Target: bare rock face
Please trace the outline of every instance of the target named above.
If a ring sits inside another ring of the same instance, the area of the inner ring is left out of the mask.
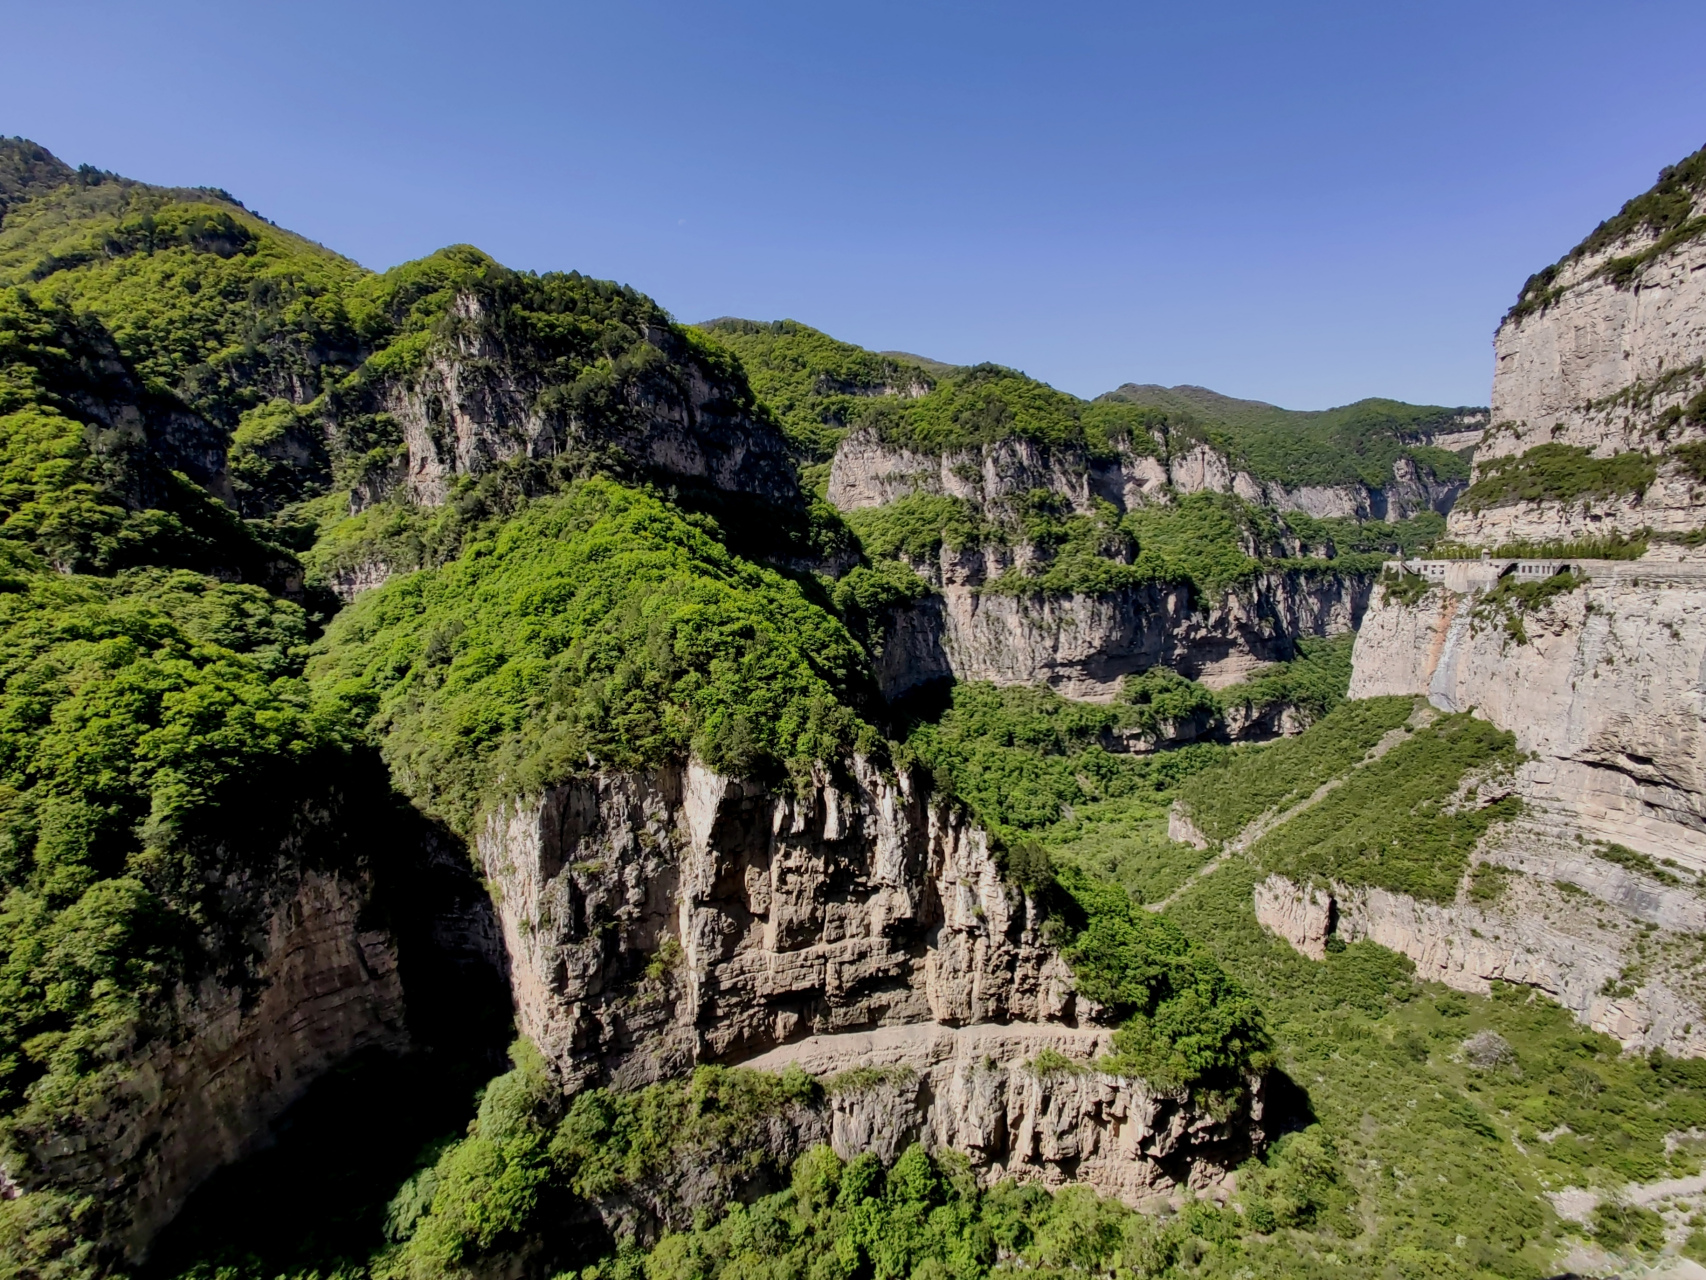
[[[690,353],[668,361],[661,358],[646,376],[622,383],[620,412],[607,412],[596,425],[555,406],[545,394],[550,382],[507,349],[477,295],[460,296],[451,310],[459,323],[454,341],[439,348],[417,372],[389,383],[381,397],[381,408],[401,427],[405,447],[396,472],[359,490],[356,506],[375,500],[392,485],[403,483],[413,501],[430,507],[446,501],[453,477],[479,474],[496,464],[518,458],[550,459],[569,452],[594,463],[669,483],[699,484],[785,503],[799,501],[798,483],[784,437],[771,424],[739,409],[725,386]],[[652,329],[644,340],[660,352],[673,345],[667,332]]]
[[[1067,1148],[1146,1167],[1106,1176],[1133,1190],[1211,1175],[1194,1168],[1224,1170],[1230,1133],[1249,1147],[1248,1116],[1217,1129],[1180,1097],[1157,1102],[1136,1082],[1104,1077],[1069,1114],[1040,1099],[1024,1102],[1015,1064],[1059,1043],[1085,1053],[1102,1048],[1107,1032],[1083,1024],[1097,1013],[1075,994],[1069,967],[1042,938],[1034,905],[1002,881],[984,835],[945,802],[928,799],[908,775],[889,776],[856,759],[838,777],[823,773],[802,793],[777,793],[691,765],[638,774],[599,773],[513,805],[492,819],[478,843],[509,951],[518,1022],[572,1089],[599,1081],[636,1086],[705,1062],[777,1067],[794,1060],[823,1075],[861,1066],[906,1066],[916,1080],[935,1080],[942,1063],[1000,1061],[1001,1084],[952,1096],[931,1086],[861,1105],[838,1100],[831,1126],[843,1144],[898,1141],[906,1133],[971,1151],[988,1168],[1064,1177],[1074,1167]],[[1027,1115],[1055,1135],[1016,1145]],[[1156,1128],[1137,1139],[1126,1126],[1140,1113]]]
[[[1526,644],[1510,635],[1507,615],[1482,605],[1483,595],[1436,587],[1411,606],[1395,601],[1379,588],[1356,641],[1350,697],[1417,693],[1447,712],[1471,708],[1512,734],[1532,758],[1517,775],[1534,801],[1565,810],[1586,836],[1626,845],[1647,856],[1672,858],[1693,869],[1706,870],[1706,564],[1644,561],[1576,563],[1588,584],[1551,600],[1543,610],[1520,617]]]
[[[1355,647],[1351,696],[1423,695],[1444,711],[1472,710],[1513,734],[1527,757],[1510,784],[1524,807],[1519,820],[1494,829],[1473,858],[1497,879],[1498,892],[1471,894],[1469,878],[1451,903],[1427,903],[1377,888],[1337,885],[1305,887],[1271,878],[1255,895],[1258,917],[1308,955],[1321,956],[1328,936],[1366,937],[1412,957],[1421,975],[1467,990],[1483,990],[1495,979],[1546,991],[1587,1024],[1635,1048],[1706,1054],[1706,990],[1689,957],[1706,920],[1700,873],[1706,872],[1706,564],[1647,560],[1574,564],[1587,583],[1519,616],[1499,610],[1472,573],[1457,574],[1467,591],[1439,584],[1408,605],[1378,588]]]
[[[1663,1050],[1679,1057],[1706,1054],[1706,987],[1688,964],[1666,963],[1649,927],[1666,918],[1670,925],[1660,937],[1680,938],[1684,918],[1697,931],[1706,914],[1696,890],[1672,890],[1583,852],[1555,846],[1534,830],[1520,828],[1512,835],[1518,846],[1489,853],[1496,866],[1522,860],[1536,865],[1536,875],[1517,874],[1496,901],[1479,903],[1462,894],[1451,903],[1431,903],[1376,887],[1306,886],[1275,875],[1256,887],[1254,903],[1258,921],[1313,959],[1323,959],[1329,937],[1351,942],[1366,939],[1410,957],[1419,977],[1465,991],[1485,993],[1495,980],[1533,988],[1555,1000],[1585,1024],[1638,1051]]]
[[[1133,1204],[1183,1185],[1197,1190],[1222,1182],[1232,1162],[1259,1137],[1262,1104],[1257,1080],[1247,1110],[1218,1122],[1191,1105],[1184,1094],[1155,1090],[1141,1081],[1101,1072],[1088,1064],[1111,1051],[1111,1034],[1107,1029],[1053,1024],[985,1024],[957,1027],[922,1024],[816,1036],[777,1048],[747,1063],[758,1069],[780,1070],[793,1064],[829,1080],[830,1143],[844,1159],[869,1150],[888,1162],[913,1141],[966,1152],[990,1181],[1010,1176],[1056,1186],[1079,1182]]]
[[[1495,340],[1496,362],[1492,396],[1492,425],[1475,453],[1477,470],[1491,461],[1551,443],[1588,449],[1596,459],[1645,450],[1658,463],[1658,479],[1643,493],[1560,501],[1514,503],[1477,512],[1458,507],[1449,518],[1450,537],[1473,545],[1573,539],[1647,530],[1682,534],[1706,523],[1706,491],[1673,450],[1706,437],[1706,417],[1682,411],[1706,384],[1706,238],[1687,239],[1646,261],[1632,273],[1618,270],[1619,262],[1642,256],[1657,243],[1652,230],[1639,226],[1630,236],[1558,266],[1540,298],[1530,298],[1503,321]]]
[[[57,1186],[99,1189],[116,1205],[107,1235],[131,1260],[140,1257],[155,1233],[180,1209],[188,1193],[216,1168],[254,1150],[270,1124],[319,1074],[356,1051],[372,1047],[402,1049],[407,1043],[397,952],[389,935],[363,926],[372,886],[361,879],[309,872],[269,917],[254,984],[249,990],[210,982],[179,994],[175,1035],[155,1041],[135,1062],[125,1078],[75,1129],[23,1135],[41,1172]]]
[[[1088,510],[1093,500],[1110,502],[1121,510],[1170,499],[1169,491],[1184,494],[1203,492],[1230,493],[1281,512],[1300,511],[1315,517],[1343,516],[1399,520],[1425,510],[1447,511],[1463,484],[1422,477],[1406,458],[1395,464],[1391,483],[1375,489],[1362,484],[1293,487],[1256,477],[1210,446],[1198,443],[1173,451],[1158,441],[1142,451],[1122,442],[1111,456],[1093,456],[1076,447],[1049,448],[1020,438],[939,454],[924,454],[887,444],[869,431],[855,431],[840,443],[832,463],[827,497],[842,511],[879,506],[916,492],[948,495],[988,507],[1011,502],[1036,489],[1048,490],[1067,500],[1075,510]]]
[[[1614,259],[1639,253],[1655,244],[1654,234],[1643,228],[1628,238],[1561,266],[1548,291],[1552,300],[1541,308],[1505,319],[1495,339],[1496,362],[1491,404],[1493,427],[1477,451],[1477,461],[1521,452],[1537,443],[1554,442],[1610,452],[1639,448],[1652,442],[1650,426],[1670,405],[1683,403],[1697,388],[1699,362],[1706,349],[1706,237],[1686,241],[1647,263],[1633,280],[1617,280],[1605,270]],[[1698,437],[1699,428],[1678,423],[1677,430]]]
[[[1190,587],[1150,583],[1099,594],[1016,594],[982,589],[1006,565],[982,550],[958,554],[944,548],[938,566],[921,566],[940,591],[895,614],[876,665],[879,684],[888,697],[944,675],[1005,685],[1045,683],[1074,699],[1111,700],[1124,677],[1160,664],[1217,688],[1234,683],[1264,664],[1292,658],[1297,636],[1329,636],[1354,629],[1366,607],[1373,576],[1297,570],[1271,571],[1223,590],[1218,597],[1199,601]]]

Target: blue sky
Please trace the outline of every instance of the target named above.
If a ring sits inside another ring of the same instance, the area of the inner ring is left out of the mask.
[[[686,321],[721,315],[799,319],[851,341],[959,362],[998,360],[1084,396],[1130,381],[1187,382],[1306,409],[1377,395],[1451,404],[1487,401],[1493,329],[1522,282],[1706,139],[1706,4],[1673,2],[1012,4],[610,3],[22,3],[0,0],[8,47],[0,90],[0,132],[27,135],[63,156],[155,182],[224,186],[263,214],[378,269],[465,240],[519,269],[578,269],[638,286]]]

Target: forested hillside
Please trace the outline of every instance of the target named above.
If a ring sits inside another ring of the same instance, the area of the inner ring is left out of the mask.
[[[1474,415],[1378,400],[1305,416],[1191,390],[1132,387],[1086,402],[1010,369],[868,352],[791,321],[681,324],[629,285],[513,270],[464,245],[377,273],[273,225],[218,188],[157,188],[0,139],[0,1273],[22,1277],[693,1280],[975,1280],[1000,1271],[1083,1277],[1543,1277],[1578,1243],[1639,1255],[1668,1229],[1654,1211],[1607,1196],[1581,1223],[1562,1218],[1549,1192],[1697,1172],[1706,1083],[1691,1061],[1625,1053],[1528,989],[1471,997],[1420,981],[1401,955],[1335,934],[1310,961],[1258,926],[1251,897],[1270,875],[1443,897],[1501,891],[1471,853],[1522,808],[1500,788],[1519,758],[1510,736],[1465,713],[1435,717],[1408,696],[1347,701],[1353,630],[1381,558],[1437,539],[1466,467],[1430,442]],[[971,1046],[954,1065],[903,1057],[928,1034]],[[748,1065],[814,1045],[843,1069]]]

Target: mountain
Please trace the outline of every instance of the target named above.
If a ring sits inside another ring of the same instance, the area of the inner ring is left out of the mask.
[[[1690,368],[1688,161],[1502,328],[1494,406],[1541,405],[1484,434],[1486,413],[1375,401],[1304,415],[1192,388],[1129,387],[1087,402],[1009,369],[864,350],[793,321],[678,324],[636,289],[571,273],[519,273],[464,245],[377,274],[269,223],[222,190],[139,184],[10,139],[0,161],[0,1259],[15,1276],[281,1277],[875,1280],[892,1276],[1546,1276],[1706,1255],[1692,1212],[1706,1110],[1696,983],[1700,620],[1691,498],[1672,483],[1693,442],[1691,373],[1620,417],[1579,409],[1580,357],[1551,368],[1536,352],[1630,348]],[[1551,435],[1569,434],[1596,480],[1561,497]],[[1573,547],[1493,544],[1486,516],[1570,535]]]

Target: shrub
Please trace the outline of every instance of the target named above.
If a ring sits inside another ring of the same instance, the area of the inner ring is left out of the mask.
[[[1484,801],[1462,791],[1468,780],[1507,773],[1521,760],[1512,735],[1466,713],[1442,717],[1420,729],[1379,758],[1351,771],[1337,788],[1257,841],[1251,850],[1264,866],[1296,879],[1374,885],[1435,902],[1452,899],[1474,847],[1492,824],[1515,816],[1521,805],[1513,796]]]
[[[1249,822],[1266,812],[1285,809],[1310,795],[1317,787],[1356,764],[1388,732],[1403,725],[1413,712],[1412,698],[1377,698],[1344,703],[1298,737],[1230,753],[1222,763],[1182,783],[1177,801],[1209,840],[1232,840]]]
[[[1644,494],[1657,475],[1657,465],[1648,453],[1631,451],[1596,459],[1587,448],[1545,442],[1519,455],[1505,456],[1482,464],[1476,481],[1459,497],[1458,506],[1472,512],[1523,502],[1552,501],[1570,504],[1579,500]]]

